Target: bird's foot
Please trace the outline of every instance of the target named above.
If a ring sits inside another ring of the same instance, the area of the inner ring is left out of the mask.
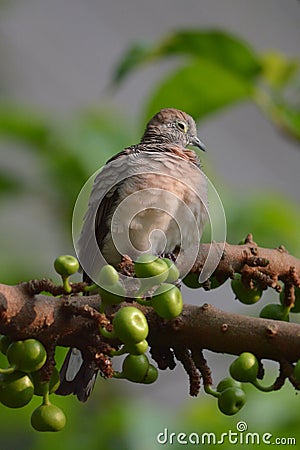
[[[176,260],[177,255],[173,252],[166,252],[161,254],[161,258],[166,258],[173,262],[177,261]]]

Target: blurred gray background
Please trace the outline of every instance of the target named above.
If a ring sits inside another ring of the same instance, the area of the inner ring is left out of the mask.
[[[108,90],[111,75],[116,63],[130,43],[137,40],[158,40],[171,30],[178,28],[218,27],[245,38],[259,52],[275,49],[280,50],[290,56],[299,57],[300,29],[300,2],[296,0],[153,0],[149,1],[129,0],[8,0],[0,6],[0,43],[1,85],[5,87],[0,93],[1,99],[23,104],[49,115],[57,122],[68,120],[82,109],[111,105],[122,112],[133,123],[140,120],[141,109],[145,98],[168,65],[160,64],[138,71],[114,94]],[[221,181],[234,190],[258,193],[260,189],[281,193],[300,206],[299,187],[300,152],[299,146],[283,137],[252,104],[242,103],[202,122],[199,134],[208,147],[208,153],[202,157],[204,166],[211,167]],[[43,258],[38,258],[39,270],[49,271],[49,262],[64,251],[64,243],[57,231],[54,217],[48,216],[44,205],[36,196],[12,205],[8,201],[2,209],[0,219],[2,242],[6,250],[28,254],[28,248],[32,258],[43,253]],[[23,177],[40,177],[40,185],[44,181],[29,153],[20,154],[12,144],[0,141],[1,165]],[[175,384],[168,373],[161,376],[165,380],[164,389],[153,393],[162,401],[170,399],[169,390],[177,388],[179,399],[186,398],[186,388]],[[211,302],[228,303],[227,309],[237,309],[231,294],[224,289],[224,297],[219,294],[204,294],[203,299]],[[189,291],[189,300],[194,302],[193,293]]]
[[[296,0],[222,0],[188,0],[184,2],[177,0],[154,0],[150,1],[126,0],[99,1],[95,0],[13,0],[3,2],[0,19],[1,84],[6,88],[0,93],[1,97],[31,106],[50,114],[58,120],[65,118],[90,105],[101,106],[109,103],[122,111],[134,121],[138,121],[142,101],[165,68],[162,64],[135,73],[114,95],[109,92],[108,87],[113,68],[127,46],[135,40],[157,40],[171,30],[180,27],[214,27],[223,28],[245,38],[259,51],[278,49],[291,56],[299,56],[300,30],[300,2]],[[200,133],[209,150],[204,159],[219,174],[220,179],[239,189],[250,189],[258,184],[263,188],[279,190],[299,203],[299,181],[300,153],[295,144],[282,138],[252,104],[241,104],[222,112],[201,126]]]

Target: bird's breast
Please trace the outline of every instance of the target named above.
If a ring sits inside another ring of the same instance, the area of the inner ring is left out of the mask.
[[[130,176],[124,179],[118,189],[118,201],[108,223],[111,233],[104,245],[104,253],[113,253],[112,247],[116,246],[119,254],[127,254],[134,259],[141,252],[147,252],[157,254],[173,252],[176,247],[185,249],[199,242],[206,216],[207,201],[206,180],[200,169],[193,164],[175,157],[164,157],[164,155],[156,155],[156,158],[144,158],[135,169],[132,165],[128,165]]]

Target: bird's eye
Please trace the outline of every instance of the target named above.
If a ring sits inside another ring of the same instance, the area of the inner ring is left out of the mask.
[[[188,127],[186,123],[182,121],[178,121],[176,124],[177,128],[181,131],[185,133],[187,133],[188,129]]]

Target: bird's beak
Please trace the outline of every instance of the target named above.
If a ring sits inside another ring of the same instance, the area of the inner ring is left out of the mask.
[[[192,136],[190,139],[190,145],[198,147],[199,149],[205,152],[206,151],[206,147],[204,143],[196,136]]]

